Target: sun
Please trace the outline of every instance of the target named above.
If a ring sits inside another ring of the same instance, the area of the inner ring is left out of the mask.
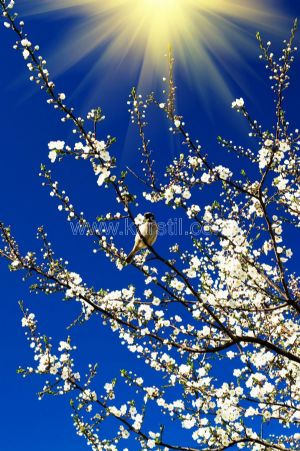
[[[178,34],[182,36],[182,32],[188,24],[187,22],[188,10],[184,5],[182,0],[132,0],[129,8],[125,5],[126,10],[129,23],[136,27],[140,27],[140,36],[144,42],[145,47],[152,53],[152,59],[164,48],[173,41],[178,39]]]
[[[183,68],[188,76],[197,80],[200,86],[199,79],[204,77],[220,89],[226,91],[226,83],[220,73],[231,73],[230,61],[240,62],[243,54],[249,52],[249,47],[255,45],[255,31],[268,29],[272,34],[278,27],[279,13],[275,12],[273,0],[96,0],[32,0],[33,9],[40,12],[59,11],[65,15],[77,15],[79,19],[72,33],[72,39],[68,36],[67,42],[61,46],[61,69],[67,68],[95,50],[101,49],[101,61],[111,68],[124,64],[141,72],[141,79],[156,77],[166,70],[166,62],[163,56],[171,44],[178,66]],[[95,70],[99,70],[99,60],[95,64]],[[253,33],[248,33],[251,28]]]

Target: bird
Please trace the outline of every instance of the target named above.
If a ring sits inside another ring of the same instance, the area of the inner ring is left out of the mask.
[[[158,231],[158,227],[155,218],[154,214],[150,212],[144,213],[144,219],[141,225],[138,226],[138,231],[139,229],[140,235],[137,231],[133,248],[126,258],[126,263],[130,263],[137,252],[138,252],[142,249],[147,248],[147,246],[152,246],[155,242],[157,238]],[[143,241],[142,236],[144,239]]]

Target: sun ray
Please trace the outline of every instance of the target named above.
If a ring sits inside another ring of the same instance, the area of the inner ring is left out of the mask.
[[[61,47],[60,58],[61,62],[60,66],[61,72],[97,49],[101,48],[101,60],[110,68],[120,65],[125,59],[127,66],[143,68],[143,82],[146,75],[149,81],[165,70],[166,61],[163,56],[171,43],[178,64],[191,78],[195,78],[195,71],[200,73],[202,88],[204,79],[225,93],[226,87],[218,68],[221,64],[223,70],[229,72],[228,61],[234,59],[241,62],[242,56],[255,43],[254,31],[268,28],[273,35],[278,28],[280,13],[274,11],[272,0],[201,0],[38,0],[30,2],[31,12],[44,12],[55,11],[65,15],[78,14],[81,20],[77,22],[71,39]],[[249,27],[253,32],[250,39],[247,31]],[[100,66],[97,61],[94,66]]]

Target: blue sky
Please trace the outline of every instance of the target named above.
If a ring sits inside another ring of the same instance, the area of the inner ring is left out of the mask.
[[[56,112],[47,105],[42,95],[30,84],[24,62],[12,48],[14,36],[2,27],[0,31],[0,54],[1,62],[0,85],[1,99],[0,110],[1,118],[0,219],[13,227],[13,233],[21,243],[24,251],[38,248],[34,231],[43,223],[58,254],[69,261],[71,270],[81,273],[85,280],[99,288],[120,288],[136,280],[134,270],[129,268],[121,273],[107,268],[106,259],[92,253],[93,243],[86,238],[72,235],[70,225],[58,211],[56,203],[42,186],[38,174],[41,161],[47,163],[48,141],[59,139],[72,139],[71,128],[61,123]],[[76,305],[60,302],[58,297],[30,296],[26,284],[21,282],[20,273],[9,273],[4,262],[0,261],[0,278],[2,309],[0,335],[2,402],[0,448],[6,451],[28,450],[33,451],[80,451],[84,445],[74,433],[67,400],[49,398],[40,402],[35,395],[43,383],[37,378],[24,380],[16,374],[17,367],[31,362],[31,354],[20,326],[20,313],[17,302],[20,298],[37,313],[42,331],[55,337],[62,338],[67,336],[65,328],[74,318],[78,310]],[[121,164],[139,167],[135,132],[130,128],[126,100],[132,86],[137,80],[111,72],[111,85],[101,86],[101,73],[94,74],[80,90],[80,85],[95,59],[95,55],[90,55],[79,64],[55,78],[60,91],[65,92],[82,117],[90,108],[101,105],[107,118],[103,125],[103,137],[108,133],[118,137],[114,150]],[[240,116],[231,110],[230,103],[211,88],[207,97],[208,109],[195,92],[195,88],[186,81],[184,69],[177,65],[176,73],[179,112],[183,114],[191,134],[199,138],[204,148],[209,149],[214,161],[227,159],[216,144],[216,136],[221,135],[242,143],[247,142],[247,131]],[[118,368],[136,366],[133,356],[119,346],[116,337],[96,319],[73,331],[73,342],[78,345],[78,362],[83,369],[89,362],[99,361],[103,380],[118,374]],[[232,60],[232,72],[241,80],[246,92],[226,75],[226,79],[234,98],[244,96],[250,110],[256,118],[265,124],[270,124],[270,112],[273,107],[271,90],[263,64],[258,61],[258,52],[243,55],[246,65]],[[54,176],[72,197],[73,203],[91,219],[109,210],[110,198],[98,189],[88,164],[65,160],[62,164],[52,167]],[[73,18],[64,18],[51,14],[25,18],[31,41],[41,44],[42,53],[50,63],[49,71],[59,72],[59,60],[55,59],[55,49],[61,45],[61,34],[71,30]],[[167,130],[167,124],[159,120],[153,132],[153,145],[162,164],[168,162],[178,150],[176,145],[163,136]],[[290,122],[299,127],[299,94],[300,58],[298,55],[293,72],[292,86],[287,96]],[[300,15],[300,4],[297,0],[274,1],[274,6],[279,4],[281,9],[290,19]],[[282,36],[289,36],[289,22],[284,20],[277,36],[265,36],[271,39],[276,50],[280,49]],[[157,217],[165,219],[165,213],[156,210]],[[171,243],[165,242],[160,244],[164,250]],[[254,29],[245,29],[244,33],[254,33]],[[103,73],[109,69],[103,66]]]

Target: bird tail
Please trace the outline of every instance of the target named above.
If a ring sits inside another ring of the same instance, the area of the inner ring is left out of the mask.
[[[136,252],[134,251],[136,250],[132,250],[127,257],[125,261],[126,261],[127,264],[131,263],[132,260]]]

